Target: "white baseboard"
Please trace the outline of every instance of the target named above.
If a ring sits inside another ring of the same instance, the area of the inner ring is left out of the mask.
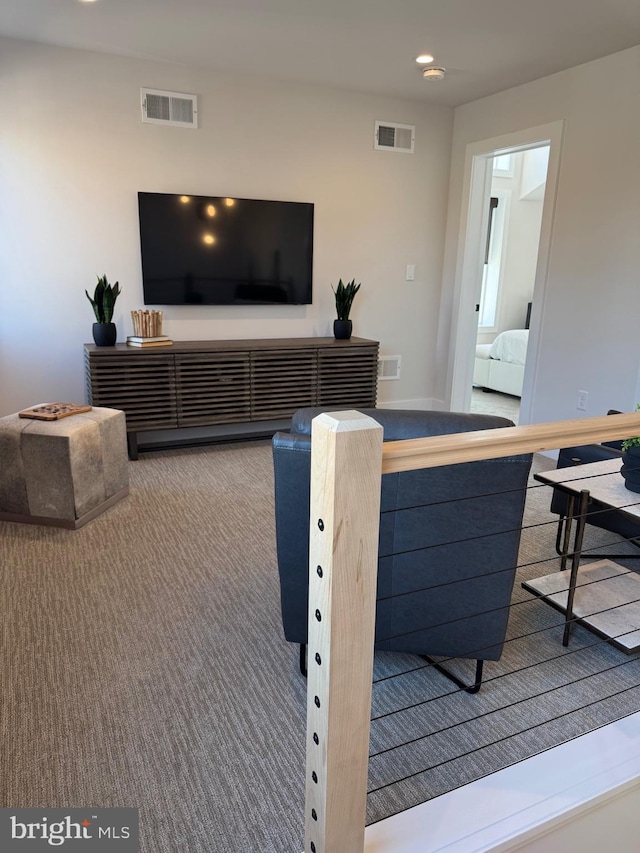
[[[499,853],[527,849],[528,844],[544,836],[539,849],[549,851],[562,849],[554,844],[553,834],[565,829],[571,822],[572,838],[571,848],[586,853],[596,853],[603,848],[590,844],[588,830],[580,831],[580,820],[595,807],[601,808],[603,822],[607,820],[607,810],[614,802],[625,803],[623,817],[618,814],[615,821],[616,841],[612,848],[618,853],[637,851],[638,823],[637,795],[621,799],[633,788],[640,788],[640,712],[613,723],[368,827],[365,834],[365,853]]]

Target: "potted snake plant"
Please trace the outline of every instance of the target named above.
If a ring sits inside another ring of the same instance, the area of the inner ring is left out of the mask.
[[[107,275],[99,276],[95,289],[93,297],[85,290],[86,296],[92,305],[96,319],[92,329],[94,341],[97,346],[111,346],[115,345],[117,337],[116,325],[112,321],[115,303],[121,291],[117,281],[113,286],[108,282]]]
[[[331,287],[334,292],[337,316],[337,318],[334,322],[334,338],[345,340],[350,339],[352,331],[352,322],[349,318],[350,311],[356,294],[361,287],[361,283],[356,284],[354,279],[346,284],[340,279],[336,288]]]

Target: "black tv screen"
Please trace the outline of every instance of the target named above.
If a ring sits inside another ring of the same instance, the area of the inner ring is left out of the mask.
[[[144,299],[146,305],[211,304],[310,304],[312,300],[312,273],[314,205],[308,203],[255,200],[209,196],[200,196],[139,192],[138,196]]]

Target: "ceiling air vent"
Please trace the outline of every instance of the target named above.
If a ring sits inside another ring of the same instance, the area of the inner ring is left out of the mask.
[[[375,121],[374,148],[380,150],[389,150],[404,153],[414,153],[415,131],[415,126],[379,121]]]
[[[194,95],[150,89],[141,89],[142,122],[148,123],[197,128],[197,97]]]

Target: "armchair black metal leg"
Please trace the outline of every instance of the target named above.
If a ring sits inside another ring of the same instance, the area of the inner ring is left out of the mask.
[[[299,661],[299,665],[301,674],[306,678],[307,676],[307,648],[306,644],[300,644],[300,648],[299,650],[300,654]]]
[[[430,657],[426,655],[421,655],[422,658],[430,663],[436,669],[451,681],[466,692],[471,694],[475,694],[480,690],[482,682],[483,668],[484,661],[480,659],[476,660],[476,670],[474,683],[470,685],[464,682],[441,664],[435,661]]]
[[[558,521],[555,548],[557,555],[561,557],[563,556],[563,548],[562,544],[564,524],[565,520],[565,516],[561,515]]]

